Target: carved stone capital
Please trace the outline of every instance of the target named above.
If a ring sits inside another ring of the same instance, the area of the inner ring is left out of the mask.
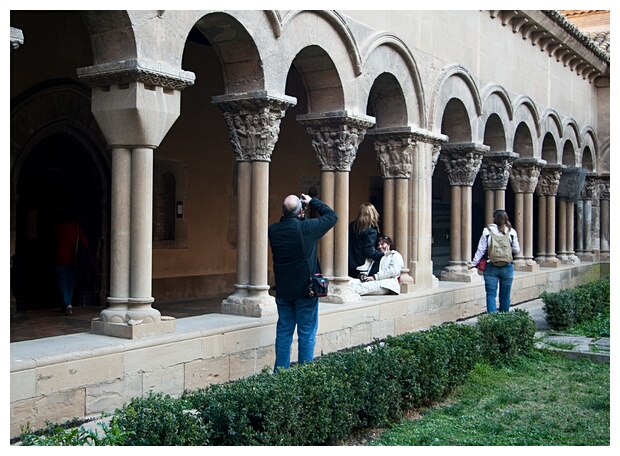
[[[480,168],[484,155],[489,151],[489,147],[481,144],[469,143],[452,143],[444,145],[441,149],[440,158],[444,164],[451,186],[473,186],[477,174]]]
[[[447,143],[449,139],[448,136],[441,134],[435,134],[431,132],[424,130],[417,130],[413,132],[413,137],[416,142],[420,142],[430,144],[432,145],[432,154],[431,175],[433,174],[440,155],[440,151],[443,144]]]
[[[534,193],[539,179],[541,168],[546,164],[545,160],[534,158],[525,158],[521,159],[518,159],[514,162],[510,171],[510,184],[514,193]]]
[[[287,108],[295,105],[296,99],[289,97],[279,98],[268,95],[264,92],[251,93],[213,97],[212,103],[216,105],[222,110],[229,129],[229,140],[233,148],[237,161],[269,161],[274,148],[279,136],[281,118],[283,117]]]
[[[411,178],[412,171],[413,167],[412,162],[412,156],[417,150],[417,144],[410,132],[386,132],[382,133],[373,131],[372,136],[374,140],[374,145],[383,178]]]
[[[157,86],[169,90],[182,90],[194,84],[195,77],[194,73],[186,71],[173,69],[169,68],[157,63],[134,59],[121,61],[113,62],[76,69],[79,80],[90,87],[106,87],[106,86],[127,84],[133,82],[140,82],[148,86]]]
[[[600,194],[601,182],[600,176],[596,173],[587,173],[586,177],[582,191],[580,196],[582,200],[589,200],[598,199]]]
[[[556,196],[562,172],[566,167],[565,165],[557,164],[547,164],[541,168],[538,184],[536,188],[536,194],[539,196]]]
[[[514,161],[519,157],[519,153],[507,152],[490,152],[484,155],[480,169],[480,174],[484,189],[487,190],[506,190],[511,170]]]
[[[600,175],[599,186],[599,198],[602,200],[610,200],[610,175],[607,173]]]
[[[366,116],[353,116],[344,112],[328,113],[297,116],[298,122],[306,128],[312,139],[312,145],[315,151],[317,160],[322,171],[350,171],[356,156],[359,145],[363,140],[367,129],[374,125],[374,118]]]

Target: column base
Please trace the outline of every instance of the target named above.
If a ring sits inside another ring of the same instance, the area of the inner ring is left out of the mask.
[[[403,272],[405,273],[401,273],[400,280],[400,292],[401,294],[405,294],[413,291],[414,287],[414,279],[407,273],[409,272]]]
[[[449,266],[441,272],[441,281],[468,282],[475,282],[484,281],[483,277],[479,274],[477,268],[470,269],[465,265],[458,265],[454,266]]]
[[[585,252],[587,253],[578,253],[577,255],[581,262],[594,262],[595,260],[594,254],[590,252]]]
[[[266,295],[252,296],[246,296],[232,295],[222,301],[221,308],[221,313],[226,314],[253,317],[259,318],[277,315],[277,308],[275,303],[275,299],[272,295],[264,294]]]
[[[352,289],[348,284],[349,279],[330,279],[329,292],[327,296],[320,298],[320,302],[339,304],[355,302],[361,302],[361,296]]]
[[[556,258],[546,258],[542,260],[537,260],[537,263],[542,267],[556,268],[560,266],[560,262],[561,261]]]
[[[513,263],[514,269],[515,271],[528,272],[534,272],[539,270],[540,269],[540,265],[534,261],[532,260],[518,260]]]
[[[129,339],[137,339],[141,338],[175,333],[176,329],[176,319],[172,317],[168,317],[162,316],[160,321],[155,323],[140,323],[138,324],[105,322],[98,318],[93,319],[91,323],[91,330],[93,334]]]
[[[580,264],[581,262],[579,258],[575,255],[569,255],[564,259],[562,259],[561,263],[564,264]]]

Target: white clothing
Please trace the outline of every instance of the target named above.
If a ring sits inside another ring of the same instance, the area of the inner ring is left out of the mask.
[[[483,232],[480,238],[477,250],[473,259],[470,263],[470,266],[473,267],[477,266],[480,260],[487,254],[488,244],[488,240],[492,230],[496,234],[504,234],[499,231],[496,224],[491,224],[483,229]],[[511,239],[512,252],[515,254],[520,252],[520,247],[516,230],[515,231],[512,227],[508,233]]]
[[[381,258],[378,272],[373,276],[374,280],[365,282],[362,282],[358,279],[351,278],[349,284],[355,292],[361,295],[372,294],[400,294],[400,283],[398,279],[404,264],[401,254],[394,250],[390,250]]]

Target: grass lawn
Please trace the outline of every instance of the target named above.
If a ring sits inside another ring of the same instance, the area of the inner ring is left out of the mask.
[[[377,440],[371,441],[367,445],[403,446],[610,446],[610,364],[596,364],[589,360],[570,360],[562,356],[537,350],[532,356],[521,358],[518,364],[510,367],[497,368],[479,364],[472,373],[468,382],[445,402],[429,409],[420,410],[420,418],[405,421],[384,432]]]

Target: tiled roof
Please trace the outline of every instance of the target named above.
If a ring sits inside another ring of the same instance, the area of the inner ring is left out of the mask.
[[[557,23],[576,39],[578,40],[595,54],[608,63],[610,62],[609,45],[609,32],[589,33],[585,33],[581,31],[573,24],[558,10],[544,10],[543,12],[551,19]],[[600,33],[607,33],[600,42],[598,41]],[[595,39],[592,35],[596,35]]]
[[[602,31],[598,32],[592,32],[588,34],[591,40],[595,43],[608,54],[610,54],[610,31]]]

